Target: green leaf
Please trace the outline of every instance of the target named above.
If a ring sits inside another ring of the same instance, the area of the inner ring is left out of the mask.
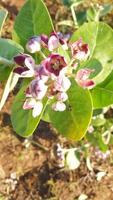
[[[84,24],[87,20],[87,15],[85,10],[83,11],[79,11],[76,13],[77,21],[79,25],[79,26],[83,25],[83,22]]]
[[[92,103],[89,91],[83,89],[76,84],[74,80],[72,80],[72,85],[68,92],[69,99],[68,100],[67,105],[67,109],[63,112],[58,112],[52,111],[52,109],[49,110],[49,113],[50,119],[54,127],[64,136],[70,139],[75,140],[79,140],[85,135],[86,131],[91,119],[92,113]]]
[[[49,122],[50,124],[51,121],[50,117],[49,112],[51,108],[50,107],[51,104],[48,100],[48,104],[45,109],[43,115],[41,119],[46,122]]]
[[[23,48],[15,42],[11,40],[7,39],[0,38],[0,80],[2,80],[2,81],[7,79],[11,71],[14,64],[13,61],[13,57],[19,53],[20,53],[24,52]]]
[[[92,21],[98,21],[99,19],[99,9],[95,6],[90,7],[87,11],[87,19],[89,22]]]
[[[100,13],[101,18],[102,17],[105,16],[112,11],[113,7],[113,5],[111,4],[104,4],[103,6],[102,4],[102,9]]]
[[[25,92],[26,86],[24,86],[19,92],[15,98],[14,102],[12,106],[11,119],[13,127],[17,134],[23,137],[28,137],[32,135],[39,123],[45,109],[47,103],[47,99],[44,100],[43,104],[44,106],[42,112],[39,117],[33,118],[32,114],[32,110],[24,110],[23,108],[23,104],[25,100]]]
[[[72,37],[71,42],[73,42],[81,38],[82,37],[84,42],[88,43],[89,44],[90,52],[89,63],[91,59],[95,59],[99,61],[103,68],[103,69],[94,79],[97,85],[98,84],[101,82],[111,73],[113,65],[113,31],[111,27],[110,27],[106,24],[102,22],[89,22],[91,23],[87,23],[80,27],[78,31],[75,32]],[[83,66],[86,67],[88,66]]]
[[[103,113],[103,109],[94,109],[93,112],[93,116],[97,116]]]
[[[101,151],[106,152],[108,150],[108,146],[103,142],[102,135],[100,132],[97,131],[92,134],[88,133],[86,135],[87,140],[93,145],[99,148]]]
[[[43,33],[48,35],[54,29],[52,23],[52,21],[49,14],[47,9],[45,5],[42,0],[27,0],[26,2],[20,11],[17,17],[16,18],[14,26],[13,35],[13,39],[17,42],[21,44],[21,45],[25,47],[25,45],[29,38],[35,35],[39,35]]]
[[[72,6],[70,5],[75,4],[77,6],[85,1],[83,0],[62,0],[64,5],[68,6]]]
[[[0,9],[0,34],[1,36],[2,29],[5,21],[8,14],[7,10],[3,9]]]
[[[101,83],[94,88],[91,92],[92,97],[93,101],[93,104],[94,108],[100,108],[108,106],[112,104],[113,104],[113,70],[110,75]]]
[[[96,117],[94,120],[93,118],[91,124],[95,127],[99,127],[105,125],[106,121],[106,119],[104,118]]]

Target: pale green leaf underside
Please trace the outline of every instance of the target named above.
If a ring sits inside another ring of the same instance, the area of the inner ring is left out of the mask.
[[[2,29],[5,22],[6,18],[8,14],[7,10],[3,9],[0,9],[0,34],[1,36]]]
[[[20,45],[13,41],[12,40],[0,38],[0,80],[6,80],[8,77],[12,69],[13,61],[13,57],[19,53],[22,53],[24,51],[22,47]]]
[[[93,104],[94,108],[100,108],[108,106],[112,104],[113,104],[113,70],[110,75],[104,80],[106,81],[104,81],[95,87],[91,92],[93,100]]]

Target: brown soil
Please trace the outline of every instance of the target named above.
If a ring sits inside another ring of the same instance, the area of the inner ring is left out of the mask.
[[[94,155],[92,159],[95,171],[91,172],[87,169],[85,161],[83,159],[79,169],[72,171],[62,170],[58,168],[57,164],[53,158],[51,153],[54,144],[58,142],[65,146],[70,144],[65,138],[60,137],[56,134],[48,123],[41,122],[32,139],[33,142],[29,142],[22,138],[17,136],[14,132],[11,125],[10,118],[10,106],[14,95],[10,94],[9,98],[0,116],[0,200],[77,200],[81,194],[86,194],[89,200],[113,200],[113,156],[111,155],[110,159],[104,161],[97,159]],[[4,32],[6,37],[10,37],[10,34],[14,19],[17,14],[19,9],[23,4],[24,0],[1,0],[0,3],[3,6],[8,9],[9,13],[10,20],[8,20],[4,28]],[[59,10],[65,12],[64,7],[57,1],[51,0],[46,0],[47,6],[48,6],[53,18],[55,19],[56,15],[55,13]],[[100,171],[106,171],[106,176],[100,181],[96,181],[96,174]],[[0,97],[2,92],[2,89],[0,89]],[[40,143],[43,147],[38,147]]]

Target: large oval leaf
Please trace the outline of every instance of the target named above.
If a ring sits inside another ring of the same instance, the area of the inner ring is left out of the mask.
[[[17,95],[12,106],[11,119],[13,127],[17,134],[18,134],[23,137],[30,137],[28,136],[32,135],[36,128],[38,124],[39,123],[44,111],[45,107],[46,107],[47,99],[44,100],[43,104],[44,106],[42,112],[39,117],[33,118],[32,114],[32,110],[23,110],[23,104],[25,100],[25,92],[26,86],[22,88]]]
[[[49,110],[49,116],[52,123],[55,128],[64,136],[70,139],[75,140],[79,140],[85,135],[86,131],[91,119],[92,113],[92,102],[89,91],[85,89],[83,89],[76,84],[74,80],[72,80],[72,85],[68,92],[69,99],[66,111],[62,112],[58,112],[52,111],[52,109]]]
[[[53,29],[53,27],[51,19],[47,9],[45,5],[42,0],[27,0],[27,1],[20,11],[17,17],[16,18],[14,26],[13,35],[13,39],[22,45],[25,46],[25,45],[27,41],[30,37],[35,35],[39,35],[43,33],[46,34],[50,34],[50,33]]]
[[[20,45],[13,41],[12,40],[0,38],[0,80],[6,80],[8,77],[12,69],[13,63],[13,57],[19,53],[20,53],[24,52],[23,48]]]
[[[110,75],[101,83],[94,88],[91,92],[93,100],[93,104],[94,108],[100,108],[108,106],[112,104],[113,104],[113,70]]]
[[[80,27],[78,31],[76,31],[72,37],[71,42],[75,41],[81,37],[82,37],[84,42],[88,43],[90,48],[90,52],[89,63],[91,59],[95,59],[99,61],[101,64],[103,68],[103,69],[99,75],[94,78],[94,79],[97,84],[101,82],[111,73],[113,65],[113,31],[111,27],[110,27],[106,24],[102,22],[90,22],[92,23],[87,23]],[[88,66],[83,66],[86,67]]]

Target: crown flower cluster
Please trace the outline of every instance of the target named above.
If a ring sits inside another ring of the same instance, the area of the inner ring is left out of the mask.
[[[84,44],[81,38],[73,43],[68,42],[68,37],[64,36],[60,33],[52,32],[50,37],[44,34],[30,38],[26,45],[27,51],[31,54],[37,54],[38,57],[39,53],[44,59],[38,65],[32,56],[28,54],[20,54],[14,57],[14,61],[16,66],[13,73],[19,74],[17,75],[24,78],[31,77],[33,78],[25,92],[25,101],[23,105],[23,109],[27,110],[32,108],[32,114],[34,118],[40,115],[43,109],[43,100],[45,97],[52,100],[52,109],[55,111],[64,111],[66,108],[66,102],[68,99],[68,91],[71,86],[71,82],[70,78],[73,77],[78,85],[84,88],[90,89],[94,87],[94,81],[89,78],[93,70],[86,68],[82,69],[78,69],[81,62],[87,59],[90,53],[88,44]],[[68,53],[70,57],[70,62],[67,56],[57,53],[60,47],[64,52]],[[42,53],[46,51],[49,52],[47,58],[44,53]]]

